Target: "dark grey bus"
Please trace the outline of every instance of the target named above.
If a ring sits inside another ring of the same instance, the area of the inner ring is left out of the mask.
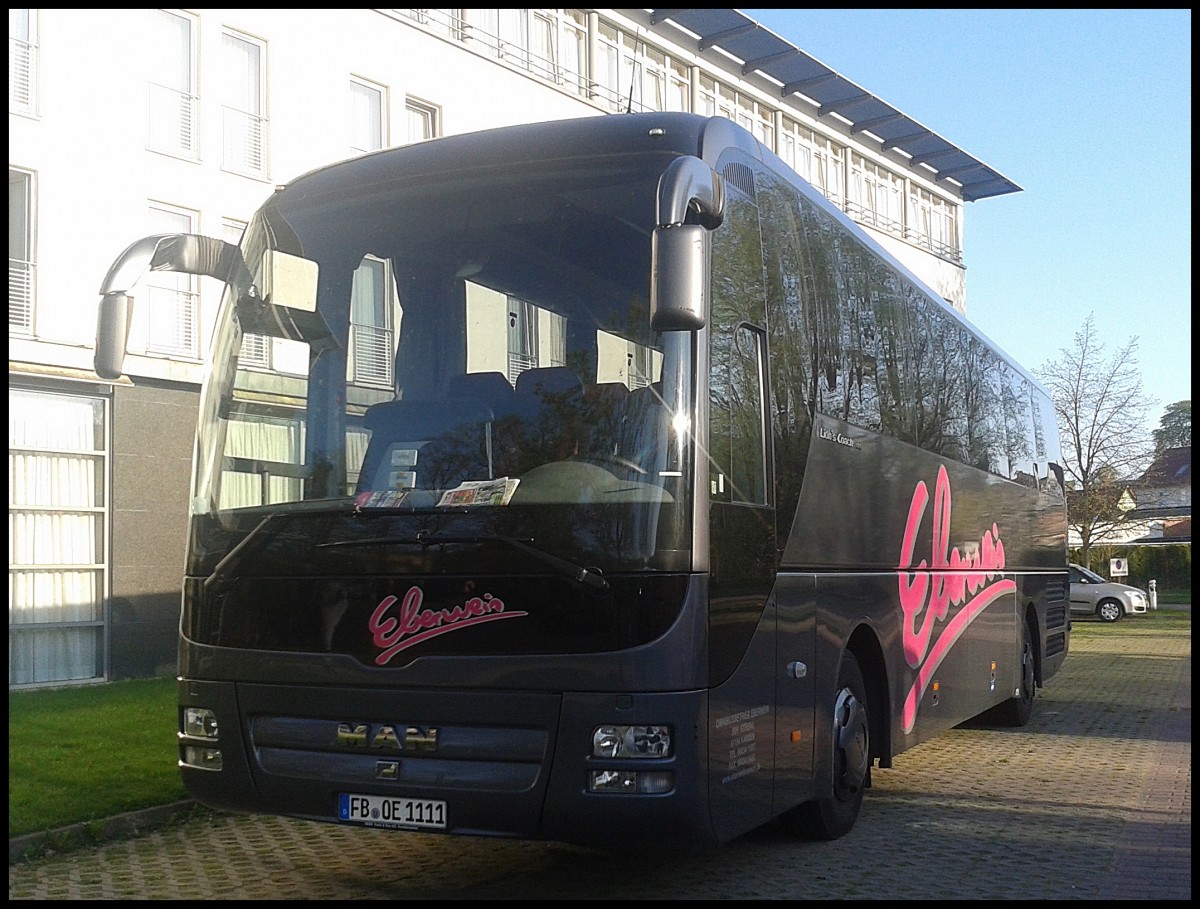
[[[103,283],[95,369],[107,379],[121,375],[133,286],[147,268],[211,276],[227,283],[200,408],[179,649],[179,758],[188,791],[214,808],[408,830],[565,841],[603,847],[717,845],[776,818],[802,836],[833,839],[852,829],[873,773],[911,746],[980,714],[1000,724],[1025,725],[1039,687],[1059,670],[1069,649],[1066,517],[1054,413],[1045,389],[748,133],[726,119],[653,112],[518,126],[389,149],[318,169],[277,190],[250,221],[239,247],[195,235],[155,235],[130,246]]]

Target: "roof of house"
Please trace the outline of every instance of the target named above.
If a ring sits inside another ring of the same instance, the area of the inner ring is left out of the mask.
[[[1142,486],[1191,486],[1191,445],[1165,449],[1158,455],[1144,473],[1137,483]]]

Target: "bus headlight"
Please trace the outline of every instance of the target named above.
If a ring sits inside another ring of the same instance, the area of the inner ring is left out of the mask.
[[[190,767],[208,770],[222,770],[222,755],[220,749],[212,748],[203,748],[189,745],[183,748],[183,763]]]
[[[185,707],[183,713],[183,727],[182,732],[186,735],[201,738],[218,739],[218,725],[215,712],[206,708]]]
[[[180,735],[181,755],[181,764],[189,767],[210,770],[221,770],[223,765],[222,753],[218,746],[219,726],[215,712],[209,708],[186,707],[182,710]]]
[[[604,725],[595,728],[593,732],[592,753],[593,757],[616,758],[664,758],[672,755],[672,730],[670,726],[660,725]]]
[[[601,770],[590,772],[588,788],[590,792],[607,793],[658,794],[669,792],[674,788],[674,774],[670,771],[646,771]]]

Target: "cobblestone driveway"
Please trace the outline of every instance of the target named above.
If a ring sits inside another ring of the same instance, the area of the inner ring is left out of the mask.
[[[621,857],[562,845],[393,833],[290,820],[220,815],[191,821],[128,840],[10,866],[9,895],[16,899],[874,899],[1189,899],[1191,894],[1191,756],[1190,621],[1167,633],[1165,616],[1153,614],[1110,626],[1078,622],[1066,668],[1038,698],[1032,723],[1021,731],[960,727],[899,757],[892,770],[878,771],[856,830],[835,843],[800,843],[773,829],[760,830],[707,854],[646,854]]]

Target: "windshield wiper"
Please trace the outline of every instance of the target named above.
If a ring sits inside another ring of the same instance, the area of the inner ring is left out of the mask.
[[[532,545],[532,539],[522,539],[499,534],[477,534],[455,535],[420,531],[412,537],[392,537],[386,536],[322,543],[316,548],[352,546],[389,545],[419,545],[425,548],[432,546],[499,542],[521,551],[552,567],[562,575],[583,586],[601,593],[609,591],[610,585],[598,567],[585,567],[540,549]]]

